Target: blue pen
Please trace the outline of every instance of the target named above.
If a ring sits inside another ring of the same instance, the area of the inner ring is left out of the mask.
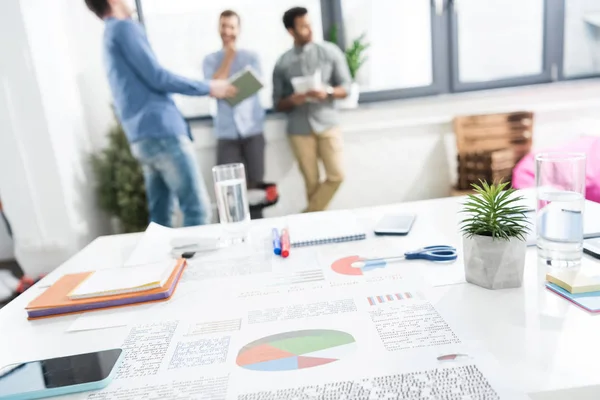
[[[272,238],[274,254],[277,255],[281,255],[282,250],[281,249],[281,242],[279,233],[277,228],[273,228],[272,231]]]

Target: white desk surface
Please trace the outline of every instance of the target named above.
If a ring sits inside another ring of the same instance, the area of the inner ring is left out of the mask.
[[[452,326],[460,326],[461,339],[481,341],[510,377],[535,399],[547,400],[600,398],[600,375],[597,370],[600,357],[600,318],[590,314],[543,288],[545,269],[537,264],[535,248],[529,248],[523,288],[491,291],[467,283],[431,288],[428,292],[428,298],[443,315],[452,315]],[[28,322],[24,309],[27,303],[42,292],[42,288],[34,287],[0,311],[0,364],[85,352],[95,348],[120,347],[129,331],[126,327],[73,333],[65,331],[78,316],[69,316]],[[345,244],[321,246],[318,250],[332,254],[339,250],[339,257],[347,256],[349,248],[357,254],[376,244],[397,248],[399,252],[432,244],[450,244],[460,246],[461,239],[457,227],[460,198],[447,198],[394,205],[353,211],[368,230],[386,213],[416,213],[418,218],[409,236],[380,238],[371,235],[366,241]],[[38,285],[53,281],[61,274],[122,265],[140,238],[140,234],[100,237],[56,270]],[[600,204],[587,202],[585,219],[600,221]],[[418,263],[406,262],[398,265],[399,271],[413,271],[424,268],[437,268]],[[193,229],[206,233],[220,229],[217,225]],[[253,224],[273,225],[273,221],[263,220]],[[597,263],[586,256],[586,263]]]

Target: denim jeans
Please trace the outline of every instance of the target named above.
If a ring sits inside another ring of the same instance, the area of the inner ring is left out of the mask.
[[[150,138],[142,139],[131,144],[131,150],[135,158],[141,163],[144,175],[146,190],[151,221],[164,226],[172,226],[172,219],[174,200],[176,197],[184,217],[183,226],[191,226],[207,224],[211,222],[211,207],[205,184],[200,173],[192,142],[187,136],[171,136],[162,138]]]

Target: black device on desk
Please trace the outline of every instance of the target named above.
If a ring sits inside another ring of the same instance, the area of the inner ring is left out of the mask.
[[[600,238],[595,238],[593,239],[588,239],[584,240],[583,244],[584,252],[589,255],[595,258],[600,259]]]
[[[73,355],[50,359],[22,363],[0,367],[0,400],[24,400],[37,399],[86,391],[102,389],[110,383],[122,358],[123,349],[111,349],[90,353]]]
[[[399,235],[403,236],[409,233],[416,218],[416,215],[386,215],[380,220],[375,228],[374,233],[377,235]]]

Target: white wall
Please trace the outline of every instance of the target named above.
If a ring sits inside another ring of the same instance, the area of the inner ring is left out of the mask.
[[[64,261],[92,239],[104,231],[100,213],[96,209],[87,159],[92,150],[88,121],[80,94],[76,58],[85,58],[86,54],[73,45],[78,27],[70,25],[72,7],[84,7],[83,2],[74,3],[68,0],[45,1],[41,0],[0,2],[0,50],[3,60],[0,66],[0,188],[5,209],[14,229],[17,259],[27,273],[34,275],[51,270]]]
[[[68,37],[72,63],[71,70],[79,91],[81,105],[85,115],[86,129],[89,134],[93,149],[103,147],[106,143],[105,137],[107,132],[114,123],[114,117],[111,109],[112,99],[104,68],[102,42],[104,30],[104,23],[88,10],[83,1],[65,1],[69,4],[64,11],[64,20]]]
[[[14,244],[11,237],[10,237],[6,228],[2,220],[0,220],[0,261],[9,260],[13,259],[14,255]]]

